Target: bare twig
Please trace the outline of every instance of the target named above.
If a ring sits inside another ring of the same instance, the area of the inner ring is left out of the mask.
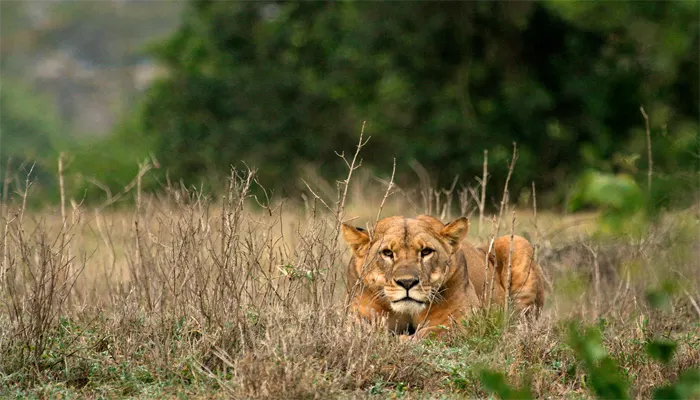
[[[64,153],[60,152],[58,159],[59,186],[60,190],[61,212],[62,227],[61,230],[61,249],[65,249],[67,253],[66,269],[63,272],[59,277],[61,280],[60,284],[67,284],[69,277],[73,275],[72,266],[72,254],[70,241],[66,241],[67,220],[65,206],[64,166]],[[64,254],[63,250],[60,254],[59,264],[64,264]]]
[[[332,212],[333,211],[331,207],[315,192],[313,190],[307,182],[303,179],[302,179],[308,190],[309,190],[316,200],[320,201],[324,206],[327,209]]]
[[[134,227],[136,251],[136,262],[134,274],[134,278],[138,283],[141,274],[143,279],[143,288],[146,298],[149,310],[152,310],[154,305],[151,297],[151,293],[149,272],[144,270],[144,265],[141,234],[140,231],[140,225],[142,202],[142,178],[152,166],[147,160],[145,163],[140,163],[138,174],[136,178],[136,210],[134,220]]]
[[[640,111],[644,118],[645,122],[645,126],[647,146],[648,165],[647,178],[647,190],[649,198],[651,197],[652,178],[653,168],[652,149],[650,135],[651,135],[650,130],[649,119],[647,114],[643,106],[640,106]]]
[[[358,156],[362,148],[366,145],[370,138],[370,137],[363,141],[365,126],[367,121],[363,121],[359,139],[353,158],[348,167],[348,174],[346,179],[342,182],[344,186],[342,195],[338,201],[338,206],[336,214],[336,231],[339,232],[342,221],[348,191],[350,182],[353,172],[361,166],[363,160],[358,160]],[[347,160],[345,164],[348,164]]]
[[[509,184],[514,168],[516,162],[518,157],[517,146],[515,142],[513,142],[513,148],[512,159],[510,163],[508,172],[506,180],[504,187],[502,199],[500,205],[498,220],[498,224],[496,230],[496,237],[500,229],[500,223],[509,194],[508,188]]]
[[[8,213],[8,188],[11,181],[10,175],[11,157],[8,157],[7,166],[5,170],[5,175],[3,178],[2,205],[2,216],[5,220],[5,225],[3,233],[3,245],[2,250],[3,252],[2,265],[0,265],[0,285],[5,284],[5,278],[7,274],[9,266],[8,263],[8,258],[9,258],[7,245],[10,220]]]
[[[699,318],[700,318],[700,306],[698,303],[690,293],[685,289],[684,288],[684,293],[690,302],[697,313]]]
[[[491,243],[487,252],[486,257],[487,263],[490,254],[491,248],[500,229],[501,221],[504,210],[508,197],[508,187],[514,168],[514,166],[518,156],[516,143],[513,141],[513,152],[503,192],[498,218],[494,218],[492,227],[493,229]],[[494,267],[494,271],[491,277],[487,307],[487,314],[492,303],[495,275],[495,265]],[[498,263],[497,258],[495,263]],[[511,243],[512,245],[512,238]]]
[[[510,291],[512,280],[512,266],[514,246],[515,215],[515,210],[512,213],[512,221],[510,233],[509,254],[508,258],[506,282],[505,289],[504,316],[506,323],[509,318],[509,309],[511,290]]]
[[[396,158],[394,158],[392,172],[391,177],[387,185],[387,188],[378,210],[374,224],[373,228],[370,231],[370,236],[373,236],[374,230],[380,218],[380,216],[386,200],[392,193],[391,190],[394,186],[394,181],[396,166]]]
[[[598,254],[597,249],[594,249],[591,245],[583,243],[584,245],[589,251],[592,255],[593,259],[594,275],[594,318],[598,318],[599,314],[600,298],[600,274],[599,267]]]
[[[445,195],[445,204],[442,211],[440,215],[440,219],[444,221],[445,220],[452,220],[451,214],[453,197],[452,195],[459,179],[459,175],[456,175],[449,189],[442,189],[441,193]]]
[[[433,208],[432,203],[431,186],[430,177],[427,171],[421,164],[414,160],[408,165],[414,170],[420,181],[420,193],[423,200],[423,213],[428,215],[432,215]]]
[[[32,165],[26,176],[24,191],[21,193],[22,199],[22,207],[20,212],[19,221],[22,224],[24,216],[27,206],[27,202],[29,190],[32,184],[30,177],[33,171],[35,164]]]
[[[536,190],[534,180],[532,183],[533,210],[533,215],[535,232],[535,236],[537,239],[539,232],[537,221],[537,209],[536,194]]]
[[[484,152],[483,173],[482,178],[480,182],[481,188],[481,195],[480,200],[478,205],[479,209],[479,221],[478,234],[480,237],[482,229],[484,212],[486,195],[486,190],[488,175],[488,150],[485,149]]]
[[[108,199],[98,207],[98,210],[101,211],[118,201],[120,198],[128,193],[135,187],[139,185],[143,177],[146,173],[152,169],[151,163],[147,161],[144,163],[139,165],[139,170],[136,177],[120,191],[120,192],[113,196],[107,190]],[[96,180],[89,179],[88,181],[94,184],[99,187],[103,188],[104,185],[98,184]],[[137,197],[141,197],[138,194]]]
[[[10,184],[12,180],[10,170],[12,157],[8,157],[7,166],[5,171],[5,175],[3,181],[3,189],[2,196],[3,204],[7,205],[6,204],[8,200],[8,194],[9,184]]]
[[[494,246],[495,242],[495,238],[497,227],[497,221],[495,216],[493,216],[492,221],[492,231],[489,246],[487,252],[485,256],[486,274],[487,278],[484,283],[484,300],[486,300],[486,295],[488,294],[487,309],[487,316],[490,311],[491,303],[492,305],[494,286],[495,280],[495,276],[497,268],[498,261],[496,258],[495,260],[490,278],[488,274],[489,270],[490,254],[491,256]],[[487,282],[488,280],[488,293],[486,291]]]
[[[540,232],[538,222],[537,206],[536,195],[536,187],[534,181],[532,183],[533,209],[533,221],[534,229],[533,252],[533,260],[536,264],[538,261],[540,244],[539,242],[540,236]],[[544,270],[541,270],[542,276],[545,282],[550,289],[553,289],[553,285],[549,279],[546,275]]]
[[[58,160],[59,186],[60,190],[61,212],[62,222],[65,228],[66,221],[65,204],[65,199],[64,176],[64,165],[63,161],[64,157],[64,153],[62,151],[59,155]]]

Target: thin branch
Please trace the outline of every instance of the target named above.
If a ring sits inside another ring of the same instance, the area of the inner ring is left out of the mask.
[[[486,291],[487,283],[485,280],[484,285],[484,299],[486,299],[486,295],[488,294],[487,309],[487,315],[489,313],[493,298],[494,285],[498,259],[495,260],[492,273],[490,279],[488,279],[488,275],[490,256],[493,250],[495,242],[495,238],[497,227],[497,223],[496,218],[497,217],[493,216],[492,221],[492,230],[491,237],[488,249],[485,258],[486,271],[486,275],[488,282],[488,293]]]
[[[698,303],[689,292],[685,289],[684,288],[684,293],[689,300],[693,306],[698,315],[699,319],[700,317],[700,305],[698,305]]]
[[[8,264],[9,258],[8,245],[7,247],[9,227],[11,220],[9,217],[8,200],[8,194],[9,184],[11,181],[10,175],[11,157],[8,157],[7,166],[3,180],[2,203],[2,216],[5,220],[5,225],[3,233],[3,252],[2,265],[0,265],[0,282],[6,282],[5,278],[9,268]]]
[[[64,153],[60,152],[58,159],[58,164],[59,184],[60,192],[61,212],[62,222],[65,228],[66,221],[65,204],[65,199],[64,176],[64,163],[63,165]]]
[[[366,121],[363,121],[359,139],[356,148],[356,152],[354,153],[352,161],[350,162],[348,174],[347,178],[343,181],[344,185],[344,188],[342,196],[339,200],[339,205],[337,211],[336,217],[337,223],[337,230],[339,231],[348,191],[350,182],[353,172],[361,166],[362,161],[357,162],[358,156],[361,150],[366,144],[370,138],[369,136],[364,142],[363,140]]]
[[[382,200],[378,211],[376,217],[373,229],[370,231],[370,235],[374,236],[373,235],[374,230],[380,218],[380,216],[386,200],[391,194],[391,190],[394,186],[394,181],[396,166],[396,158],[394,158],[392,172],[391,177],[388,183],[386,191]]]
[[[647,191],[650,200],[651,196],[652,178],[653,168],[652,149],[650,135],[650,127],[648,115],[645,111],[643,106],[640,106],[640,111],[643,116],[645,121],[645,125],[647,145],[648,166],[647,177]]]
[[[592,255],[593,259],[594,275],[594,318],[598,318],[599,313],[600,297],[600,274],[599,267],[598,254],[596,250],[589,245],[584,243],[584,245],[589,251]]]
[[[479,209],[479,219],[478,234],[480,237],[482,229],[484,212],[485,204],[486,190],[488,174],[488,150],[485,149],[484,152],[483,173],[482,178],[480,182],[481,186],[481,198],[478,205]]]
[[[316,193],[311,188],[309,184],[302,178],[302,183],[303,181],[307,188],[310,192],[311,192],[315,199],[316,199],[322,203],[328,210],[332,212],[333,211],[331,207]]]
[[[513,210],[512,215],[512,221],[510,233],[509,254],[508,258],[507,271],[507,275],[505,289],[504,319],[504,322],[507,322],[509,317],[509,308],[511,291],[512,277],[512,266],[514,246],[515,213]]]
[[[511,179],[515,164],[518,158],[517,145],[514,141],[513,144],[513,148],[512,159],[509,168],[506,180],[504,187],[502,199],[500,205],[500,207],[498,219],[498,223],[496,231],[496,237],[500,228],[500,223],[503,213],[505,205],[507,201],[509,192],[508,193],[508,188],[510,180]]]

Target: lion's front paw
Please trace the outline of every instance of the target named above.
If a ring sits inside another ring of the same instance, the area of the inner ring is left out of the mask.
[[[441,325],[436,326],[424,328],[419,329],[414,335],[416,339],[422,339],[439,337],[445,334],[448,330],[447,326]]]
[[[402,343],[406,343],[414,340],[415,339],[414,335],[401,334],[400,336],[399,334],[399,342]]]

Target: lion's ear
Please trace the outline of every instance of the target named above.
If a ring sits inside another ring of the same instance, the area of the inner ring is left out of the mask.
[[[462,217],[445,226],[440,233],[453,245],[457,244],[467,235],[469,228],[469,221],[467,217]]]
[[[361,228],[354,227],[350,225],[343,223],[341,227],[344,239],[351,248],[356,255],[358,249],[369,242],[369,236],[365,230]]]

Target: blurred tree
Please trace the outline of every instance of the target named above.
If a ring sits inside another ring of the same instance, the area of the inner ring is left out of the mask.
[[[56,178],[54,173],[62,129],[59,118],[55,109],[50,102],[32,92],[28,87],[17,81],[4,80],[0,86],[0,157],[1,165],[0,182],[6,178],[10,178],[10,183],[24,180],[31,169],[31,178],[41,190],[51,189],[55,184]],[[8,191],[13,193],[17,188],[11,184]]]
[[[217,177],[242,160],[259,168],[267,185],[297,185],[288,175],[311,163],[327,178],[336,178],[344,166],[335,156],[334,150],[352,149],[362,120],[367,120],[372,139],[363,156],[365,163],[385,171],[394,155],[403,166],[412,159],[422,164],[440,184],[448,182],[457,174],[466,177],[480,175],[483,148],[489,149],[493,196],[501,190],[513,141],[519,144],[520,155],[513,185],[514,193],[534,180],[541,189],[563,194],[586,167],[611,172],[629,168],[641,173],[646,167],[646,156],[635,166],[633,154],[646,154],[644,123],[638,108],[644,104],[653,123],[654,166],[660,177],[682,171],[697,185],[698,144],[698,59],[699,9],[694,2],[415,2],[398,4],[389,2],[222,2],[198,0],[190,2],[179,31],[153,50],[171,73],[150,89],[140,115],[146,135],[154,141],[158,155],[171,174],[195,182],[203,176]],[[408,172],[398,178],[404,184],[413,179]]]

